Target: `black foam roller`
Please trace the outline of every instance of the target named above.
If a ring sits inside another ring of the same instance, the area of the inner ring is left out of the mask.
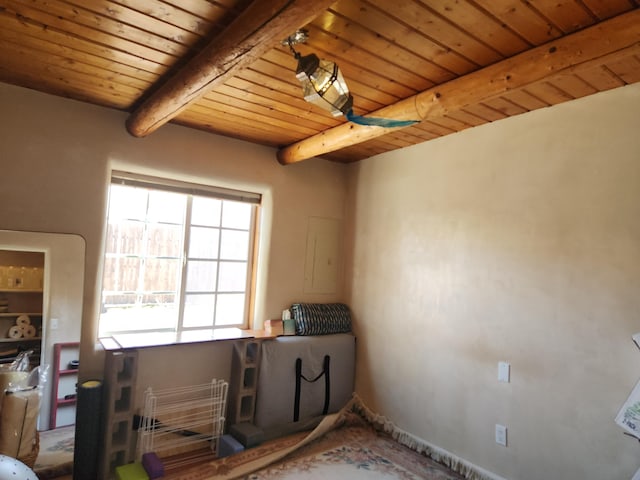
[[[74,456],[73,480],[94,480],[98,478],[99,446],[101,441],[102,409],[102,382],[95,380],[90,380],[78,385],[76,412],[76,422]]]

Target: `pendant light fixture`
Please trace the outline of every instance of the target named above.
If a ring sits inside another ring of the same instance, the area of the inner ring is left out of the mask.
[[[320,60],[318,56],[313,53],[303,56],[294,49],[293,45],[306,42],[309,33],[305,30],[299,30],[282,43],[288,45],[298,63],[296,71],[296,77],[302,85],[304,100],[328,111],[335,117],[346,114],[352,108],[353,100],[343,76],[336,63],[325,60]]]
[[[321,59],[313,53],[302,56],[293,46],[300,43],[305,43],[308,38],[308,32],[303,29],[297,31],[282,42],[283,45],[288,46],[298,63],[296,71],[296,78],[302,83],[304,100],[330,112],[335,117],[343,115],[351,122],[363,125],[389,127],[405,127],[419,122],[410,120],[408,121],[366,117],[353,114],[353,100],[343,76],[336,63]]]

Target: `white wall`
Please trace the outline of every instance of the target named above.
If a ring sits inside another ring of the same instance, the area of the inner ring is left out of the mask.
[[[350,166],[349,224],[352,228],[347,270],[349,302],[355,313],[358,344],[357,391],[368,405],[404,429],[467,460],[511,480],[557,479],[574,480],[629,479],[640,465],[640,445],[616,426],[613,419],[640,375],[640,352],[630,339],[640,326],[640,84],[631,86],[476,128],[417,146],[374,157]],[[502,360],[512,363],[512,383],[497,383],[497,363]],[[505,448],[494,443],[494,424],[507,425],[509,446]]]
[[[86,263],[82,328],[81,377],[101,377],[103,356],[95,346],[100,292],[100,274],[104,238],[106,199],[111,170],[116,169],[256,191],[264,195],[256,322],[258,328],[266,318],[279,318],[282,310],[297,301],[334,301],[341,298],[342,281],[335,295],[308,295],[303,292],[308,217],[343,218],[346,183],[344,165],[318,160],[285,167],[277,163],[275,150],[173,125],[167,125],[143,140],[129,136],[125,129],[126,113],[59,98],[0,83],[0,173],[0,229],[79,234],[86,240]],[[150,360],[157,365],[174,365],[181,357],[181,348],[161,352]],[[187,373],[197,371],[198,366],[191,363]],[[228,357],[223,346],[221,356]]]

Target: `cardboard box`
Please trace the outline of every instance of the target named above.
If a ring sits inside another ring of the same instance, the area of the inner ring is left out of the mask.
[[[264,323],[264,329],[267,334],[274,335],[283,335],[284,333],[283,320],[265,320]]]

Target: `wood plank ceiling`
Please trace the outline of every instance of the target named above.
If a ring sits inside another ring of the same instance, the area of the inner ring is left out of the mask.
[[[291,163],[314,155],[340,162],[351,162],[515,115],[640,81],[640,0],[340,0],[316,13],[299,25],[303,16],[294,17],[291,24],[309,30],[309,42],[296,48],[303,54],[312,53],[338,63],[354,96],[355,114],[387,114],[397,118],[419,115],[421,122],[407,128],[358,127],[304,102],[295,74],[296,62],[288,49],[272,36],[264,35],[253,56],[178,113],[172,121],[186,126],[279,148],[282,163]],[[229,41],[229,28],[243,28],[243,11],[269,4],[270,0],[25,0],[0,0],[0,81],[133,113],[170,78],[189,66],[198,53]]]

